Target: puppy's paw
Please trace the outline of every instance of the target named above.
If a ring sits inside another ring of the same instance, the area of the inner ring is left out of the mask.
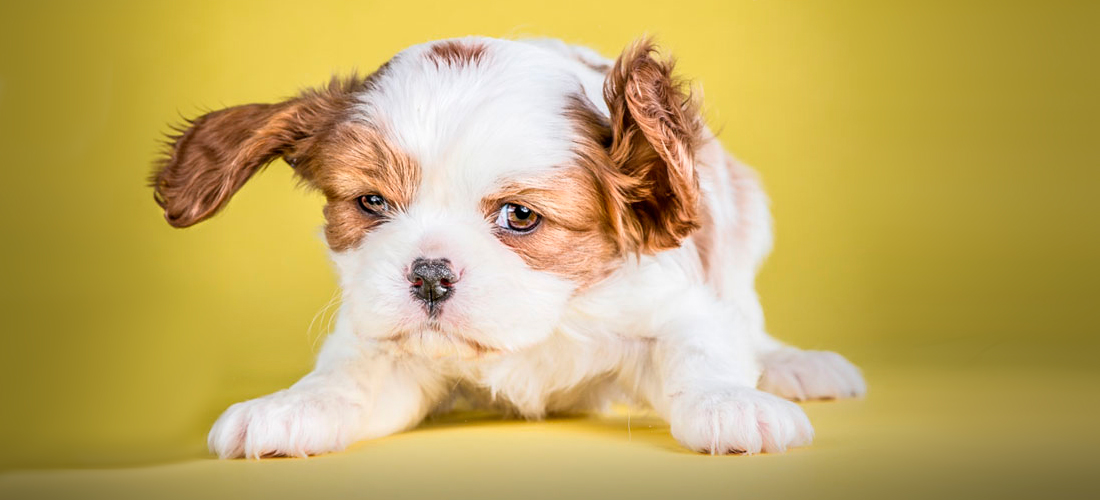
[[[792,348],[784,348],[763,355],[761,359],[763,372],[758,383],[758,389],[792,400],[832,399],[863,396],[866,392],[866,385],[859,369],[839,354],[826,351],[809,351]]]
[[[292,456],[302,457],[340,450],[355,440],[359,429],[361,410],[360,406],[337,396],[319,394],[314,392],[290,389],[230,406],[215,423],[208,436],[208,448],[222,458]]]
[[[670,423],[673,436],[685,446],[695,451],[713,454],[773,452],[783,452],[789,447],[808,445],[813,440],[813,429],[806,415],[796,404],[757,390],[745,387],[693,394],[682,393],[676,396],[671,407]]]

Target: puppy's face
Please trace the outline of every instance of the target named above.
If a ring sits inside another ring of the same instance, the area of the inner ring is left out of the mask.
[[[417,46],[403,52],[366,79],[350,79],[281,103],[238,106],[201,116],[177,138],[152,183],[169,222],[182,228],[214,215],[252,174],[276,157],[283,157],[305,181],[325,194],[325,235],[340,274],[345,317],[358,336],[381,340],[394,349],[425,356],[464,356],[520,350],[549,336],[572,297],[609,275],[630,252],[654,252],[676,246],[696,225],[698,189],[691,158],[703,130],[698,114],[671,78],[671,66],[653,60],[648,43],[635,44],[619,59],[603,86],[606,110],[585,93],[583,78],[596,76],[568,53],[515,42],[486,39],[464,39]]]

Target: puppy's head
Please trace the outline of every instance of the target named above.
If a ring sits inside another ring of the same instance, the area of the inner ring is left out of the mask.
[[[283,158],[306,183],[325,194],[325,235],[340,274],[345,316],[357,335],[386,341],[413,354],[434,356],[517,350],[548,337],[573,295],[605,278],[630,254],[655,252],[675,247],[697,226],[698,188],[692,156],[703,135],[700,115],[672,77],[671,64],[657,59],[648,40],[631,45],[610,68],[585,69],[570,52],[510,41],[470,38],[425,44],[405,50],[369,77],[340,80],[280,103],[237,106],[200,116],[177,136],[152,179],[156,199],[171,225],[184,228],[213,216],[252,175],[276,158]]]

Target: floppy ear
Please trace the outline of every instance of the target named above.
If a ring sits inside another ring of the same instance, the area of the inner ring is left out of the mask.
[[[674,62],[655,58],[656,48],[650,39],[641,39],[627,48],[618,59],[605,81],[604,96],[610,112],[611,142],[609,153],[612,161],[625,179],[617,187],[623,206],[611,211],[619,213],[616,229],[626,248],[649,253],[677,247],[686,236],[699,227],[698,218],[699,188],[694,165],[695,150],[703,140],[704,124],[694,100],[681,89],[681,83],[672,76]]]
[[[335,79],[324,89],[307,91],[298,97],[276,104],[251,104],[232,107],[208,113],[192,121],[175,136],[170,137],[165,157],[159,160],[150,182],[156,202],[164,209],[164,217],[174,227],[188,227],[212,216],[225,206],[231,196],[254,174],[278,157],[284,157],[293,167],[305,160],[316,137],[335,122],[349,106],[352,94],[363,83],[362,79],[352,77],[343,81]],[[295,168],[308,181],[308,173],[301,168]]]

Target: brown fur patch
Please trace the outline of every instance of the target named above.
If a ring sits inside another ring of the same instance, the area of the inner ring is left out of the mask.
[[[626,49],[605,81],[605,96],[611,115],[609,120],[601,115],[583,95],[574,95],[565,110],[578,135],[573,149],[579,162],[594,180],[601,198],[600,225],[615,244],[618,255],[630,252],[652,253],[679,246],[682,240],[699,227],[702,219],[699,208],[701,201],[694,163],[694,154],[703,134],[702,120],[691,98],[679,90],[680,86],[672,77],[673,63],[657,61],[650,56],[656,50],[648,40],[643,40]]]
[[[654,59],[656,48],[650,40],[642,39],[626,49],[616,62],[605,82],[604,97],[609,107],[611,143],[608,152],[611,162],[629,181],[612,174],[607,177],[609,201],[621,205],[621,221],[613,223],[618,237],[628,248],[649,253],[677,247],[684,238],[699,227],[699,187],[694,168],[694,154],[701,141],[704,125],[695,101],[681,90],[682,84],[673,77],[673,62]]]
[[[487,49],[484,45],[477,43],[454,40],[449,40],[432,45],[426,56],[438,66],[450,66],[457,67],[469,65],[477,65],[485,55]]]
[[[385,139],[385,134],[374,125],[352,120],[349,112],[356,92],[369,89],[377,77],[386,71],[388,63],[366,78],[333,79],[326,88],[305,91],[298,97],[276,104],[253,104],[233,107],[202,115],[170,140],[168,155],[161,161],[151,181],[158,204],[165,209],[165,217],[172,226],[187,227],[213,216],[249,178],[277,157],[283,157],[309,185],[322,191],[329,201],[324,209],[326,237],[331,248],[338,252],[356,245],[369,230],[383,220],[360,209],[357,198],[370,194],[381,194],[395,211],[411,203],[420,173],[414,162]]]
[[[500,229],[497,237],[526,261],[533,269],[554,273],[574,281],[582,289],[604,278],[616,267],[618,250],[606,227],[602,193],[598,180],[591,171],[578,165],[562,167],[549,176],[524,182],[514,182],[504,185],[493,195],[483,199],[483,208],[488,219],[495,221],[501,206],[506,203],[515,203],[529,207],[542,217],[539,227],[529,233],[517,234]]]
[[[325,233],[329,246],[335,251],[342,251],[356,246],[369,231],[385,219],[364,212],[359,206],[358,197],[369,194],[379,194],[387,200],[391,211],[403,210],[412,202],[422,174],[416,162],[388,140],[385,133],[375,126],[354,120],[338,124],[318,140],[309,164],[305,165],[313,185],[324,193],[328,201],[324,209],[326,220]]]
[[[166,220],[175,227],[186,227],[211,217],[223,208],[233,194],[253,175],[279,156],[285,157],[291,165],[299,164],[318,136],[344,117],[355,91],[362,88],[369,81],[354,76],[343,80],[335,79],[324,89],[306,91],[298,97],[276,104],[252,104],[232,107],[206,114],[179,128],[180,134],[169,137],[168,152],[160,161],[150,180],[156,202],[163,208]]]

